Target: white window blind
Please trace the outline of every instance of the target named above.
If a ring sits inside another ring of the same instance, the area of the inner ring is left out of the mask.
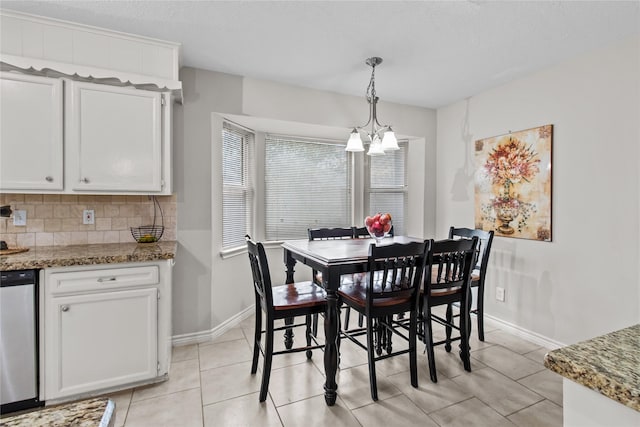
[[[348,157],[343,145],[336,143],[309,140],[298,138],[267,135],[265,143],[265,200],[266,240],[278,241],[286,239],[307,238],[307,228],[332,227],[350,227],[351,198],[350,175]]]
[[[245,245],[245,234],[251,234],[253,200],[253,193],[252,182],[250,174],[253,149],[253,134],[245,130],[225,122],[222,129],[223,165],[223,249],[229,249]]]
[[[392,221],[395,235],[406,235],[405,224],[405,218],[407,203],[406,168],[407,142],[399,142],[400,150],[386,152],[384,156],[368,156],[368,167],[367,172],[368,178],[368,214],[382,213],[389,212],[392,216]]]

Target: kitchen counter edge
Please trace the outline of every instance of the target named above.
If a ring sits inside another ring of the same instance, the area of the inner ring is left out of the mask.
[[[631,408],[640,411],[640,372],[638,368],[640,364],[640,323],[632,326],[591,339],[551,351],[545,355],[544,364],[548,369]]]
[[[94,398],[82,401],[75,402],[44,408],[26,413],[10,416],[4,416],[0,422],[0,426],[5,427],[34,426],[67,426],[90,427],[112,427],[115,423],[115,405],[114,401],[108,398]]]
[[[36,269],[88,265],[152,261],[175,258],[178,241],[161,241],[152,244],[148,243],[143,244],[135,243],[113,243],[58,246],[46,246],[30,247],[29,251],[15,254],[0,256],[0,271],[7,271],[29,269]]]

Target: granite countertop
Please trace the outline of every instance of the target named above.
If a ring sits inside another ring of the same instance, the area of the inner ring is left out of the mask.
[[[573,381],[596,391],[635,410],[640,412],[640,323],[633,326],[559,349],[551,351],[545,356],[544,363],[547,368]]]
[[[0,427],[101,427],[112,427],[115,423],[115,405],[113,401],[107,398],[96,398],[92,399],[50,407],[0,419]]]
[[[116,243],[58,246],[44,246],[32,247],[26,252],[0,256],[0,271],[85,265],[151,261],[174,258],[177,250],[177,241],[160,241],[155,243]]]

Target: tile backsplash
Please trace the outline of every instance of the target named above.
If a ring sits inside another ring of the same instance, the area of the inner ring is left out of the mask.
[[[154,203],[149,196],[99,195],[53,195],[31,194],[0,194],[0,205],[10,205],[12,210],[26,210],[26,226],[17,226],[13,224],[13,218],[0,218],[0,240],[6,241],[9,248],[33,246],[60,246],[76,244],[135,242],[131,234],[130,227],[153,224],[154,214]],[[170,196],[157,196],[164,218],[164,233],[161,240],[176,240],[177,232],[177,220],[176,216],[177,200],[176,195]],[[83,224],[82,217],[84,209],[94,210],[94,224],[88,225]],[[160,213],[156,207],[156,225],[163,225]]]

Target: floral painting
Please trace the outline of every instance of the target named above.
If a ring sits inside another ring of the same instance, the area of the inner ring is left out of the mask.
[[[496,236],[530,239],[544,241],[551,241],[551,162],[553,124],[511,133],[475,141],[476,172],[475,177],[475,227],[484,230],[493,230]]]

